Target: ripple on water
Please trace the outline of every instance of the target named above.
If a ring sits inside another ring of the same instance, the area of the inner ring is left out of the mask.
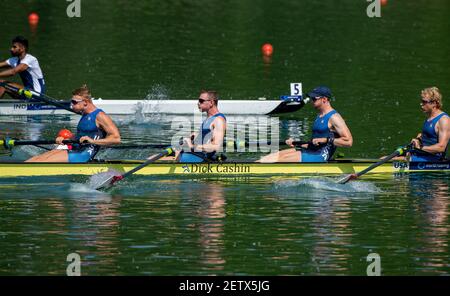
[[[337,178],[321,177],[308,177],[295,180],[285,180],[276,182],[274,185],[277,190],[289,190],[294,188],[298,190],[307,192],[316,190],[325,191],[343,192],[350,193],[379,193],[383,191],[374,184],[369,182],[357,181],[352,181],[345,184],[340,184],[336,183]]]

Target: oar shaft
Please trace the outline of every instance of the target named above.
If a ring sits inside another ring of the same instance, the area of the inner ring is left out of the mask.
[[[122,178],[124,178],[130,175],[143,168],[149,164],[167,155],[172,153],[172,149],[170,148],[168,148],[168,149],[160,153],[149,159],[140,165],[131,170],[127,172],[122,175]]]
[[[337,180],[337,183],[342,184],[344,184],[351,180],[356,179],[361,176],[381,165],[389,161],[395,157],[401,155],[411,147],[408,146],[404,146],[406,147],[401,147],[388,156],[384,158],[378,162],[373,164],[365,169],[355,174],[351,174]]]
[[[28,140],[21,140],[7,139],[3,139],[5,140],[0,140],[0,146],[4,146],[6,148],[10,148],[15,146],[26,145],[45,145],[56,144],[54,140],[34,140],[36,141]],[[79,143],[78,141],[72,140],[63,140],[62,144],[66,144]]]
[[[66,110],[73,113],[78,114],[64,103],[56,101],[56,100],[49,97],[43,94],[38,93],[34,91],[27,90],[23,90],[23,95],[24,93],[27,98],[34,98],[49,104]],[[0,86],[1,86],[10,91],[18,94],[21,95],[21,89],[18,88],[10,85],[4,82],[0,82]]]
[[[226,141],[228,142],[224,142],[224,146],[231,147],[236,148],[234,149],[241,148],[248,148],[252,146],[270,146],[274,144],[270,141],[249,142],[231,141]],[[294,141],[293,144],[295,146],[300,146],[306,144],[310,144],[310,142],[308,141]],[[286,143],[281,141],[277,143],[280,146],[286,145]]]
[[[228,142],[224,142],[223,146],[226,147],[231,147],[235,149],[240,148],[244,148],[242,147],[248,148],[252,146],[262,146],[266,145],[270,146],[272,144],[271,141],[263,142],[265,141],[257,142],[248,142],[230,141],[226,141]],[[135,149],[152,148],[163,149],[171,146],[170,142],[169,144],[147,144],[127,145],[109,146],[106,148],[117,149]],[[295,146],[300,146],[304,144],[308,144],[310,142],[302,141],[296,141],[292,143]],[[279,146],[286,145],[285,142],[279,142]]]
[[[366,173],[383,164],[387,162],[393,158],[400,155],[400,153],[397,149],[395,152],[388,156],[384,158],[380,161],[376,163],[373,164],[365,169],[361,171],[356,174],[358,177],[365,174]]]

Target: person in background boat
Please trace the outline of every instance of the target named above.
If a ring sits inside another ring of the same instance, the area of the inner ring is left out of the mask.
[[[198,132],[191,134],[191,137],[187,138],[183,138],[182,145],[182,149],[175,151],[175,157],[166,157],[162,160],[176,160],[177,162],[194,163],[204,162],[209,160],[216,161],[216,152],[223,150],[223,144],[226,131],[226,118],[224,114],[220,113],[218,106],[218,95],[216,91],[210,90],[201,90],[198,102],[199,111],[207,113],[207,117],[203,122]]]
[[[71,102],[71,108],[82,116],[78,124],[75,140],[83,144],[72,144],[72,150],[60,149],[55,149],[31,158],[26,162],[59,162],[84,163],[93,160],[101,146],[107,146],[120,144],[121,140],[120,134],[117,127],[109,116],[99,109],[93,104],[91,94],[89,89],[85,84],[72,92],[73,96]],[[54,142],[61,145],[65,137],[59,136]]]
[[[304,144],[297,149],[286,149],[263,157],[256,162],[270,163],[275,162],[326,162],[330,160],[334,153],[337,147],[351,147],[353,143],[352,135],[344,120],[341,116],[331,105],[332,94],[329,88],[324,86],[319,86],[306,95],[311,98],[313,106],[319,113],[313,124],[312,131],[312,139],[308,144]],[[293,148],[293,139],[287,139],[285,143]]]
[[[450,118],[448,114],[442,110],[443,103],[442,99],[442,95],[437,87],[432,87],[422,90],[420,103],[422,111],[426,114],[426,119],[423,124],[422,132],[418,134],[416,138],[412,139],[413,150],[410,153],[411,161],[430,162],[440,161],[445,159],[450,138]]]
[[[44,94],[46,88],[43,73],[38,62],[37,58],[28,53],[28,40],[21,36],[17,36],[12,41],[12,46],[10,50],[12,57],[5,61],[0,63],[0,69],[5,67],[10,68],[0,72],[0,79],[4,77],[11,77],[17,74],[22,78],[23,85],[15,83],[7,82],[12,86],[22,89],[32,90],[39,93]],[[19,98],[18,94],[7,91],[5,88],[0,86],[0,99],[4,96],[5,92],[14,98]],[[0,80],[2,82],[6,82],[8,81]]]

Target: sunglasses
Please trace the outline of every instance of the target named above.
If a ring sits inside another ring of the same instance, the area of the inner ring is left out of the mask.
[[[76,100],[72,99],[71,102],[72,105],[76,105],[76,104],[81,102],[84,100]]]
[[[422,105],[433,103],[433,101],[429,100],[423,100],[422,98],[421,103],[422,104],[424,104]]]
[[[201,104],[205,102],[206,101],[212,101],[210,100],[200,99],[197,101]]]

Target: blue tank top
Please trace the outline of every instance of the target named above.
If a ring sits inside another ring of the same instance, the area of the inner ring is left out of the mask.
[[[204,120],[201,126],[201,144],[204,144],[210,140],[211,136],[211,129],[210,127],[212,123],[217,117],[222,117],[226,122],[226,118],[225,115],[221,113],[218,113]]]
[[[438,121],[444,116],[449,116],[447,113],[443,112],[442,113],[435,117],[434,119],[430,120],[425,120],[423,125],[422,132],[422,142],[423,146],[430,146],[438,143],[439,142],[439,138],[435,130],[435,127]],[[440,156],[446,154],[446,152],[444,153],[436,154]],[[445,151],[447,151],[448,145],[447,146]]]
[[[201,136],[201,140],[200,142],[198,136],[196,139],[195,144],[202,144],[202,145],[208,142],[211,138],[211,129],[210,127],[212,123],[217,117],[222,117],[226,122],[226,119],[225,115],[221,113],[218,113],[204,120],[202,124],[200,130]],[[205,152],[196,152],[202,154],[203,154],[205,158],[212,158],[215,154],[217,152],[211,152],[207,153]]]
[[[78,140],[84,136],[88,136],[91,138],[96,140],[105,138],[106,132],[98,128],[96,124],[96,118],[99,113],[104,111],[100,109],[96,109],[96,110],[88,114],[83,114],[78,124],[77,129],[76,140]],[[97,145],[78,145],[74,146],[74,150],[93,150],[94,154],[97,153],[100,147]]]
[[[312,130],[312,139],[317,138],[327,138],[335,134],[329,129],[328,124],[329,120],[333,114],[337,114],[337,110],[332,110],[326,114],[322,117],[318,116],[317,117],[314,122]],[[307,159],[307,155],[312,154],[317,155],[321,157],[322,161],[328,161],[333,155],[336,150],[336,146],[328,142],[326,145],[315,147],[311,145],[306,149],[302,149],[305,159],[301,158],[303,162]]]
[[[328,138],[333,132],[329,129],[328,124],[330,117],[338,112],[336,110],[332,110],[326,114],[322,117],[318,116],[317,117],[314,122],[312,130],[312,138]]]

